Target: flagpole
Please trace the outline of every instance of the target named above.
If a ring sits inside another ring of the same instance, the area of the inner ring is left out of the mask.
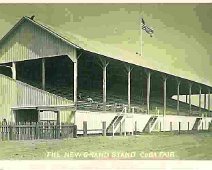
[[[141,16],[142,10],[142,6],[140,3],[140,9],[139,18],[139,22],[140,36],[140,56],[143,56],[143,43],[142,40],[143,42],[143,37],[142,24],[141,25],[142,21],[142,14]]]

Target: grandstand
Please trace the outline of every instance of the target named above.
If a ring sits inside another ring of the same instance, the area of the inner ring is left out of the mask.
[[[26,120],[30,120],[30,110],[35,110],[37,115],[37,121],[41,121],[52,120],[52,117],[42,119],[41,113],[52,112],[61,114],[56,120],[77,124],[78,128],[82,129],[83,121],[87,121],[90,129],[101,129],[101,122],[106,121],[109,130],[112,124],[116,126],[116,131],[120,130],[122,125],[126,131],[131,132],[135,128],[141,132],[146,131],[146,127],[151,126],[151,131],[162,123],[161,127],[164,131],[168,129],[170,121],[174,123],[173,129],[177,130],[177,124],[179,121],[185,123],[190,122],[191,126],[189,130],[194,126],[200,128],[208,129],[211,121],[210,102],[210,87],[204,84],[159,71],[144,67],[135,61],[130,62],[106,56],[84,49],[68,40],[65,39],[46,27],[27,17],[23,17],[5,36],[0,42],[0,62],[2,67],[1,71],[1,94],[6,97],[0,99],[6,103],[0,107],[2,113],[0,117],[11,121]],[[187,103],[172,99],[172,96],[189,95],[193,94],[208,94],[208,100],[203,102],[208,102],[208,108],[203,108],[192,105],[191,100]],[[24,115],[29,118],[19,118]]]

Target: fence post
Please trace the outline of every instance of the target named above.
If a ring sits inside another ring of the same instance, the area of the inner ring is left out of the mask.
[[[172,122],[170,122],[170,130],[172,133]]]
[[[179,133],[180,135],[181,126],[181,122],[179,122]]]
[[[102,135],[105,136],[106,136],[106,121],[103,121],[102,124]]]
[[[161,121],[160,123],[160,133],[162,128],[161,125]]]
[[[73,138],[77,138],[77,125],[74,125]]]
[[[0,120],[0,142],[2,139],[2,134],[1,136],[2,130],[2,122]]]
[[[137,121],[135,121],[135,128],[134,135],[137,135]]]
[[[190,122],[188,122],[188,132],[190,129]]]
[[[9,129],[9,133],[8,131],[9,135],[9,140],[13,140],[12,136],[13,138],[13,131],[12,124],[10,122]]]
[[[40,123],[38,121],[36,124],[36,139],[40,139]]]
[[[204,124],[202,121],[202,132],[204,129],[203,123]]]
[[[87,136],[87,121],[83,121],[83,135],[84,137]]]
[[[126,118],[124,121],[124,136],[127,136],[126,125]],[[126,106],[125,109],[126,111]]]

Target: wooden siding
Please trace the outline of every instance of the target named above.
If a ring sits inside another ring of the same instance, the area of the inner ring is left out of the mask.
[[[62,105],[66,105],[73,104],[73,101],[66,99],[61,97],[39,89],[19,81],[16,81],[6,76],[0,74],[0,119],[5,118],[6,118],[10,120],[12,119],[11,107],[36,106],[45,106]]]
[[[6,63],[15,61],[19,61],[35,59],[46,57],[50,57],[62,55],[68,55],[72,61],[74,61],[76,57],[75,56],[75,51],[76,49],[72,46],[66,43],[59,38],[54,36],[39,26],[27,20],[25,20],[16,28],[1,42],[0,47],[0,63]]]

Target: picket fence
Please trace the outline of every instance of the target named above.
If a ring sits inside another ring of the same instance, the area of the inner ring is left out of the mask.
[[[55,122],[20,122],[16,123],[10,122],[0,122],[0,141],[9,140],[27,140],[46,139],[56,139],[71,138],[75,138],[77,135],[77,127],[76,125],[64,124],[65,123],[60,124],[60,125]]]

